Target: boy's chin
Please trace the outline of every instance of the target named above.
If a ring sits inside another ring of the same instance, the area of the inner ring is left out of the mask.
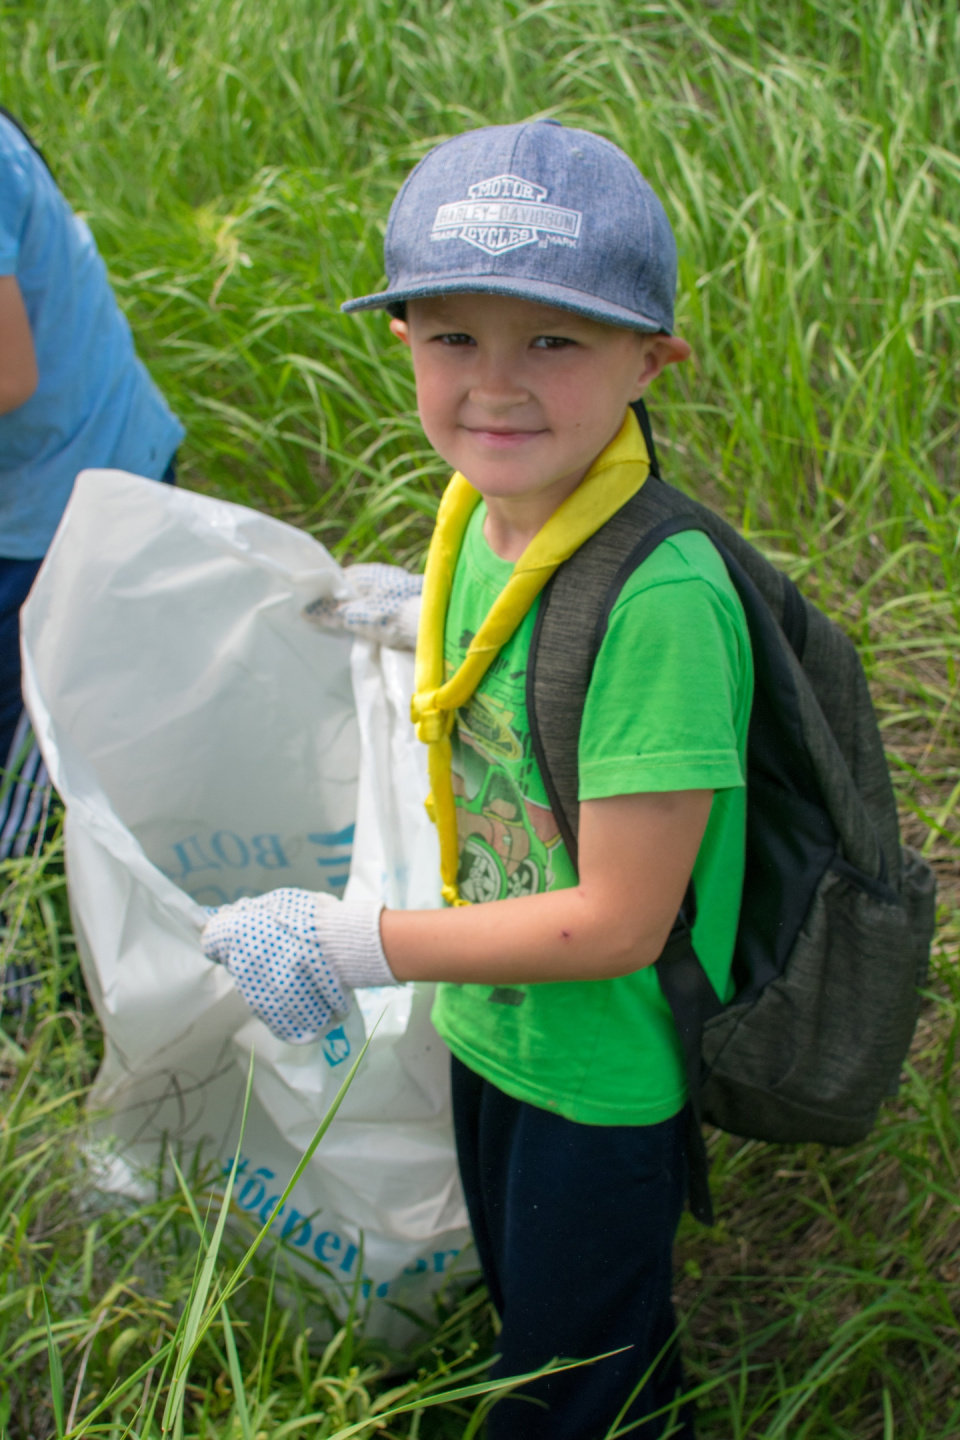
[[[535,452],[540,447],[534,442],[529,445],[499,450],[485,447],[467,450],[461,449],[453,464],[485,499],[492,500],[518,499],[540,495],[568,482],[571,471],[550,462],[552,458]]]
[[[563,477],[555,476],[551,473],[542,474],[525,469],[519,470],[515,467],[496,467],[483,465],[460,470],[485,500],[517,500],[536,497],[549,491],[556,485],[562,483]]]

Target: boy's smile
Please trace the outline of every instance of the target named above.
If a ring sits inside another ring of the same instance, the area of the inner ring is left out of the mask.
[[[411,348],[416,378],[419,414],[427,437],[439,454],[479,490],[488,503],[487,540],[504,559],[517,559],[527,541],[583,479],[594,460],[619,431],[628,404],[639,397],[665,365],[687,357],[690,348],[679,338],[618,328],[550,306],[505,296],[468,293],[418,299],[407,303],[407,320],[392,320],[390,329]]]

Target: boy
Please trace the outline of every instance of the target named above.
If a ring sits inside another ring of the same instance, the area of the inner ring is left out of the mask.
[[[538,602],[534,599],[455,718],[452,761],[460,866],[447,898],[479,902],[432,912],[393,912],[293,891],[277,892],[218,911],[205,933],[207,953],[229,965],[252,1008],[286,1039],[306,1040],[347,1003],[349,986],[438,980],[434,1022],[452,1051],[452,1088],[459,1165],[482,1268],[502,1324],[494,1375],[518,1374],[558,1357],[621,1353],[544,1379],[496,1405],[487,1424],[491,1440],[599,1440],[616,1421],[635,1422],[671,1404],[681,1384],[671,1301],[671,1251],[685,1188],[684,1081],[679,1041],[653,969],[694,876],[697,903],[695,947],[719,994],[726,994],[743,876],[745,747],[752,695],[750,647],[743,613],[720,557],[702,533],[685,533],[663,543],[628,579],[615,605],[593,671],[579,744],[579,854],[576,866],[560,835],[530,743],[525,698],[526,667]],[[672,334],[676,247],[662,206],[629,159],[608,142],[550,121],[473,131],[436,148],[414,169],[393,206],[385,243],[389,288],[344,308],[389,307],[393,332],[412,352],[421,420],[430,442],[482,497],[466,525],[452,578],[443,641],[446,676],[454,675],[519,559],[567,500],[643,483],[648,456],[630,403],[690,348]],[[668,1422],[660,1415],[637,1432],[659,1436]],[[443,776],[431,770],[439,816]],[[674,1433],[693,1435],[689,1414]]]

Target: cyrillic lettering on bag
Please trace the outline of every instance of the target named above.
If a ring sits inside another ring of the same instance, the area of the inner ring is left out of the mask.
[[[210,869],[219,870],[223,867],[219,862],[204,853],[198,837],[195,835],[172,845],[173,851],[181,867],[180,874],[170,876],[174,879],[181,880],[191,874]]]
[[[246,1181],[238,1193],[237,1202],[240,1208],[247,1210],[255,1210],[264,1204],[267,1193],[265,1181],[275,1179],[275,1171],[259,1166]]]
[[[312,1232],[311,1220],[292,1208],[281,1231],[281,1240],[290,1240],[291,1244],[302,1247],[309,1243]]]
[[[263,868],[269,870],[284,868],[290,868],[290,863],[285,854],[278,834],[265,834],[254,835],[251,840],[254,862]]]
[[[223,863],[231,868],[246,868],[249,864],[249,849],[245,842],[236,833],[223,830],[219,830],[212,835],[210,843],[213,852]]]
[[[335,1232],[327,1230],[319,1233],[314,1240],[313,1250],[316,1257],[321,1263],[328,1264],[334,1260],[342,1248],[342,1240]]]

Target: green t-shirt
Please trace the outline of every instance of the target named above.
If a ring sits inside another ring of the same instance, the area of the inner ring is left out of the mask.
[[[717,792],[693,873],[697,900],[695,948],[718,993],[727,995],[744,868],[746,744],[753,685],[751,650],[743,609],[717,551],[702,533],[689,531],[664,541],[627,581],[614,607],[589,686],[579,745],[580,800],[661,790],[712,789]],[[681,1049],[653,967],[612,979],[510,986],[440,984],[433,1012],[435,1027],[460,1060],[507,1093],[585,1124],[649,1124],[670,1118],[687,1098]],[[454,785],[458,810],[461,894],[476,903],[576,885],[576,872],[562,841],[531,746],[525,696],[527,661],[537,606],[533,607],[458,717],[454,735]],[[513,569],[492,551],[481,532],[486,509],[482,503],[471,518],[456,571],[444,635],[447,673],[452,673]]]

